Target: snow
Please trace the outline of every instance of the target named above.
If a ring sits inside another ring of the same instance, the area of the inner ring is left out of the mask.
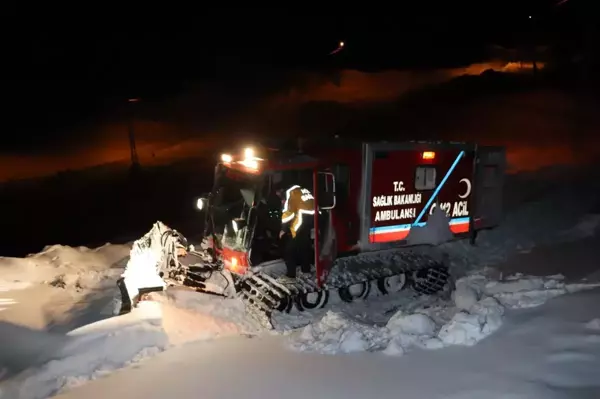
[[[575,226],[571,228],[564,231],[563,236],[568,240],[576,240],[594,236],[596,233],[600,224],[600,214],[588,214],[583,216]]]
[[[402,356],[390,356],[380,352],[347,353],[335,356],[312,353],[297,353],[286,349],[286,336],[263,336],[250,339],[239,337],[194,343],[162,353],[135,369],[128,369],[82,386],[60,396],[64,399],[79,398],[97,399],[111,397],[141,398],[146,399],[170,397],[185,398],[222,398],[241,397],[253,399],[285,396],[290,399],[311,397],[320,398],[403,398],[410,399],[525,398],[530,399],[599,398],[600,336],[598,331],[587,327],[600,316],[597,304],[600,299],[600,289],[595,289],[552,299],[542,306],[506,312],[503,329],[472,347],[450,346],[443,349],[413,351]]]
[[[171,290],[164,293],[151,293],[151,299],[162,305],[163,313],[163,325],[171,337],[177,336],[177,341],[181,343],[201,339],[211,339],[235,335],[255,335],[264,331],[258,322],[247,313],[244,304],[240,300],[208,295],[200,295],[192,290]]]
[[[70,288],[78,290],[105,285],[114,285],[114,278],[120,270],[115,267],[126,258],[129,253],[130,247],[126,245],[115,245],[107,244],[94,249],[83,247],[73,247],[58,245],[46,246],[42,252],[30,255],[24,258],[0,257],[0,269],[2,273],[0,281],[0,291],[23,289],[39,283],[48,284],[60,288]]]
[[[30,286],[32,284],[31,283],[23,281],[14,281],[10,282],[4,281],[0,284],[0,292],[4,292],[8,291],[24,289]]]
[[[411,312],[400,310],[391,317],[385,326],[366,325],[346,314],[329,311],[321,320],[305,327],[300,334],[295,334],[290,337],[289,348],[298,351],[317,352],[323,354],[333,354],[363,351],[383,350],[387,355],[402,355],[416,348],[429,349],[438,349],[453,345],[472,346],[495,332],[502,326],[506,309],[519,309],[540,306],[553,297],[579,291],[600,287],[600,283],[587,283],[569,284],[565,283],[562,276],[540,277],[528,276],[511,276],[502,281],[494,280],[482,273],[478,273],[459,279],[456,283],[457,288],[453,293],[453,301],[438,301],[437,306],[418,308]]]
[[[50,360],[37,367],[25,371],[4,388],[5,394],[10,393],[10,397],[21,398],[45,398],[63,389],[75,387],[86,381],[100,377],[113,370],[142,360],[165,349],[168,344],[168,338],[161,327],[161,309],[152,303],[143,303],[135,314],[94,323],[72,331],[50,352],[45,352],[45,358]],[[56,342],[50,340],[49,336],[39,335],[36,339],[47,342],[51,346],[55,346]]]
[[[594,330],[600,330],[600,319],[595,319],[591,320],[587,323],[586,324],[586,328]]]
[[[517,254],[531,252],[535,247],[554,245],[584,239],[595,235],[600,224],[600,214],[598,210],[599,197],[596,193],[600,192],[599,180],[589,174],[567,168],[568,169],[552,169],[531,174],[527,173],[509,175],[505,184],[507,189],[505,205],[505,215],[499,226],[491,230],[485,230],[478,233],[476,246],[471,246],[467,240],[443,244],[439,247],[449,253],[454,273],[462,274],[469,271],[499,264]]]
[[[360,322],[349,318],[342,314],[329,311],[325,315],[318,323],[306,325],[299,336],[294,340],[290,344],[292,348],[301,351],[314,351],[327,354],[346,353],[368,351],[382,348],[386,341],[386,337],[381,334],[378,328]]]
[[[6,310],[8,306],[13,305],[18,303],[18,302],[11,298],[0,298],[0,311]]]
[[[454,237],[449,225],[449,219],[444,211],[440,208],[436,206],[424,226],[413,226],[410,230],[407,239],[408,245],[418,245],[423,244],[438,245],[444,243],[453,239]]]
[[[36,336],[37,341],[49,343],[55,349],[44,353],[43,359],[50,359],[11,380],[8,386],[1,388],[13,398],[44,398],[83,383],[106,375],[115,370],[139,363],[169,348],[192,342],[248,334],[256,334],[258,329],[245,314],[243,307],[223,306],[223,302],[213,302],[192,292],[180,291],[169,295],[151,294],[150,300],[141,302],[134,312],[122,316],[96,322],[71,331],[67,335],[68,339],[57,346],[50,336],[40,335]],[[237,322],[243,317],[248,318],[248,324]]]
[[[438,337],[444,345],[464,345],[471,346],[498,330],[502,324],[505,309],[497,300],[492,297],[487,297],[474,304],[470,309],[460,311],[455,314],[450,321],[442,326],[438,334]]]

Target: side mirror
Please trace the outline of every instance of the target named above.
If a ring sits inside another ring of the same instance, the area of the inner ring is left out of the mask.
[[[198,197],[195,202],[195,206],[197,210],[202,211],[206,209],[208,205],[208,199],[203,197]]]
[[[318,198],[319,208],[323,210],[329,210],[335,208],[336,204],[336,196],[335,177],[333,173],[327,172],[318,172]]]

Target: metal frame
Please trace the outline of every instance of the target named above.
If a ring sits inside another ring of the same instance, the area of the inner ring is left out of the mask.
[[[362,175],[361,194],[358,205],[359,207],[358,212],[360,219],[360,224],[359,241],[361,248],[369,246],[370,212],[370,205],[369,198],[371,190],[371,180],[374,150],[371,148],[369,143],[364,143],[362,150]]]
[[[320,277],[322,273],[321,269],[322,267],[320,259],[320,249],[319,242],[320,238],[319,231],[319,208],[318,203],[319,199],[318,188],[318,179],[319,173],[317,168],[313,168],[313,195],[314,199],[313,203],[314,211],[313,219],[314,239],[314,258],[315,268],[317,279],[317,285],[320,287],[322,283]]]
[[[475,147],[473,161],[472,172],[471,185],[472,183],[471,191],[471,195],[469,199],[470,204],[469,205],[471,209],[469,217],[469,241],[471,245],[475,245],[477,236],[477,232],[475,228],[475,221],[474,217],[477,211],[477,200],[478,202],[477,187],[478,181],[477,181],[480,171],[479,151],[479,147],[477,144]]]

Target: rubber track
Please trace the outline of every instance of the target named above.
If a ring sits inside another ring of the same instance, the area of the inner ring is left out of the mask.
[[[334,268],[323,288],[319,288],[313,279],[299,275],[295,282],[283,282],[278,280],[281,274],[271,271],[262,271],[255,273],[250,273],[238,283],[239,296],[245,302],[250,313],[266,327],[271,328],[270,317],[274,311],[290,312],[294,302],[298,303],[305,294],[329,290],[337,290],[357,284],[369,282],[382,278],[396,275],[405,274],[412,287],[417,293],[431,295],[443,290],[449,279],[448,268],[438,260],[424,252],[403,251],[392,253],[391,262],[384,264],[376,259],[358,256],[350,258],[343,258]]]

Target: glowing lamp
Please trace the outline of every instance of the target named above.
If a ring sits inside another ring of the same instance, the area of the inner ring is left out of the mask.
[[[198,198],[196,202],[196,208],[199,210],[203,210],[205,206],[203,198]]]
[[[239,272],[239,265],[238,258],[234,256],[233,256],[230,261],[230,264],[229,268],[232,272],[236,273]]]
[[[245,158],[253,158],[254,156],[254,149],[249,147],[244,150],[244,154]]]
[[[240,163],[249,169],[258,170],[259,168],[259,164],[257,160],[250,159],[246,159],[240,162]]]
[[[232,156],[229,154],[222,154],[221,156],[221,160],[224,162],[228,163],[232,162]]]
[[[435,159],[435,152],[431,151],[426,151],[422,153],[422,159],[425,160],[431,160]]]

